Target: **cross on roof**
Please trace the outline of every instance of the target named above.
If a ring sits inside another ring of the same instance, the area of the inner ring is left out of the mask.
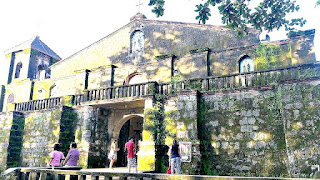
[[[138,6],[138,13],[140,13],[140,6],[144,3],[140,3],[140,0],[139,1],[139,3],[135,6]]]

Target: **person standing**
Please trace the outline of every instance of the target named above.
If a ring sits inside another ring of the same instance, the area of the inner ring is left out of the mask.
[[[135,172],[137,173],[137,166],[135,154],[136,148],[135,146],[134,139],[133,137],[130,137],[128,142],[125,145],[125,146],[127,150],[128,167],[128,172],[130,173],[131,168],[135,168]]]
[[[53,167],[57,166],[61,166],[61,162],[59,162],[65,158],[63,154],[60,150],[60,144],[55,144],[54,147],[54,151],[52,153],[52,157],[49,163],[49,165]]]
[[[113,165],[115,161],[117,158],[117,151],[119,151],[117,144],[117,140],[115,140],[111,143],[111,147],[110,152],[108,156],[109,161],[110,159],[109,169],[113,169]]]
[[[181,158],[180,154],[179,145],[176,139],[174,139],[173,142],[173,144],[171,148],[171,174],[174,174],[174,170],[175,164],[177,169],[177,174],[181,174],[181,163],[180,156]]]
[[[77,149],[77,144],[74,142],[73,141],[70,145],[70,149],[66,158],[65,162],[65,166],[77,166],[78,164],[78,162],[80,154],[78,150]]]

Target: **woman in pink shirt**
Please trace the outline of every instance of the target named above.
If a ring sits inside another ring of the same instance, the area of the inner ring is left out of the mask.
[[[54,147],[54,151],[52,153],[52,157],[49,164],[51,166],[58,166],[62,165],[60,164],[60,160],[63,160],[65,158],[62,152],[58,150],[60,150],[60,144],[55,144]]]

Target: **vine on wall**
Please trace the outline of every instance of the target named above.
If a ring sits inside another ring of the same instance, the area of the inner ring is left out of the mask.
[[[72,108],[64,106],[63,109],[61,117],[60,130],[60,134],[59,143],[61,143],[61,151],[65,154],[67,154],[69,150],[69,147],[70,143],[75,141],[75,131],[78,118],[77,114]]]
[[[167,161],[168,158],[166,154],[168,150],[168,148],[169,147],[165,146],[165,142],[166,136],[168,133],[166,129],[164,118],[165,120],[165,114],[162,100],[159,97],[154,104],[152,109],[147,110],[145,114],[146,120],[144,124],[144,129],[149,131],[152,132],[153,140],[155,144],[155,150],[156,162],[155,171],[158,172],[164,172],[168,159]]]

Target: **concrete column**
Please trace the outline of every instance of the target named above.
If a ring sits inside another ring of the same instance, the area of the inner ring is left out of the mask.
[[[138,166],[138,170],[144,170],[151,171],[155,170],[155,144],[153,139],[153,135],[151,131],[143,128],[142,137],[143,140],[139,142],[139,151],[137,154],[138,158],[137,159]],[[153,98],[149,98],[151,99],[146,99],[145,102],[144,112],[148,111],[148,110],[153,108]],[[145,116],[144,120],[144,124],[147,123],[149,123],[145,121],[149,121]]]

